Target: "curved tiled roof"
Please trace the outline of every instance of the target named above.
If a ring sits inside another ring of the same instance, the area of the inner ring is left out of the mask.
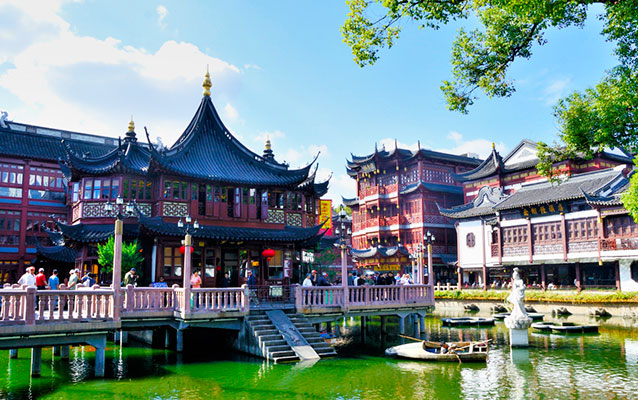
[[[82,223],[71,225],[58,221],[56,221],[56,225],[65,237],[67,237],[73,241],[83,243],[96,243],[105,241],[114,234],[114,224],[86,224]],[[128,237],[139,237],[139,224],[129,224],[125,223],[123,234]]]
[[[109,174],[113,172],[124,172],[145,175],[148,171],[150,157],[150,153],[149,149],[131,140],[125,140],[124,146],[116,148],[101,156],[95,157],[85,157],[79,156],[68,146],[66,146],[66,160],[71,170],[75,170],[81,173],[94,175]]]
[[[278,186],[293,187],[303,182],[308,176],[312,163],[301,169],[289,169],[287,165],[269,161],[245,147],[233,136],[223,124],[209,96],[204,96],[196,113],[189,125],[174,145],[169,149],[160,153],[151,147],[152,159],[151,163],[163,170],[180,175],[223,183],[239,184],[263,187],[274,187]]]
[[[352,207],[353,206],[358,206],[359,204],[359,199],[355,197],[356,198],[346,198],[342,197],[342,202],[344,205]]]
[[[308,228],[304,228],[287,226],[283,229],[274,229],[252,228],[220,226],[210,225],[200,225],[200,228],[191,233],[194,238],[239,241],[286,242],[298,242],[317,241],[324,235],[319,232],[322,226],[320,225]],[[184,235],[184,230],[178,227],[176,223],[172,222],[166,222],[160,217],[150,217],[139,216],[140,225],[145,229],[155,234],[180,237]]]
[[[493,148],[490,156],[474,169],[466,172],[456,174],[452,174],[455,180],[462,182],[485,178],[495,174],[504,169],[504,165],[503,160],[499,153]]]
[[[350,175],[350,170],[356,169],[365,163],[376,158],[383,159],[389,159],[396,156],[403,161],[407,161],[421,156],[425,158],[459,163],[463,163],[474,166],[480,164],[481,160],[464,156],[434,151],[425,149],[421,149],[419,143],[419,149],[414,151],[407,149],[403,149],[396,147],[391,151],[388,151],[384,149],[378,151],[375,144],[375,152],[365,156],[357,156],[351,153],[351,161],[346,160],[347,162],[347,169]]]
[[[394,256],[398,254],[408,256],[409,252],[404,246],[400,245],[399,246],[387,247],[379,246],[361,250],[351,249],[351,254],[359,258],[370,258],[378,256],[383,257],[390,257]]]
[[[42,257],[53,261],[74,264],[77,254],[77,250],[73,249],[63,246],[51,246],[49,247],[41,246],[39,242],[36,241],[37,257]]]

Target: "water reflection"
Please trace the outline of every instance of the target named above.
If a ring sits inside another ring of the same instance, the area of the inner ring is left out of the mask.
[[[115,398],[197,399],[202,398],[273,400],[321,398],[334,399],[499,399],[599,399],[604,392],[609,398],[632,398],[638,390],[638,341],[632,337],[633,331],[604,325],[599,335],[564,336],[530,333],[530,348],[510,350],[508,343],[508,331],[500,324],[490,328],[462,329],[442,327],[438,318],[431,317],[426,319],[424,336],[433,341],[493,340],[486,364],[430,363],[383,358],[384,347],[398,344],[398,325],[396,320],[389,319],[386,328],[389,333],[384,342],[378,319],[370,321],[366,344],[360,344],[360,331],[356,321],[348,321],[346,328],[339,324],[339,330],[352,335],[353,342],[341,351],[342,357],[308,364],[289,364],[277,365],[251,357],[224,352],[224,345],[208,344],[197,352],[181,355],[168,351],[141,347],[112,345],[107,348],[107,378],[93,379],[94,353],[92,347],[73,347],[69,362],[55,358],[51,363],[43,362],[42,378],[29,379],[29,351],[21,350],[19,359],[10,361],[8,351],[0,351],[0,364],[6,373],[0,373],[0,398],[16,399],[29,398],[58,398],[62,399]],[[44,349],[43,361],[52,356],[50,350]]]

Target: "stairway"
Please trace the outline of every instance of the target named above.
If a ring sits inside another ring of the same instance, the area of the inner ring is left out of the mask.
[[[265,358],[276,363],[285,362],[295,362],[300,360],[297,355],[287,343],[280,332],[276,328],[266,314],[262,313],[254,314],[247,316],[245,320],[250,333],[253,337],[258,347],[258,353]]]
[[[304,315],[300,314],[293,314],[288,317],[308,343],[321,358],[332,357],[336,357],[337,354],[333,347],[327,343],[324,340]]]
[[[276,363],[287,362],[295,362],[307,359],[314,359],[337,356],[335,350],[321,338],[305,316],[297,314],[287,314],[279,310],[251,314],[245,318],[247,333],[252,339],[253,348],[250,352],[263,357]]]

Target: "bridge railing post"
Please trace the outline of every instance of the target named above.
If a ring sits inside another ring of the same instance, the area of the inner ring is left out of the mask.
[[[398,287],[399,291],[399,303],[400,305],[404,305],[406,301],[405,297],[405,291],[406,287],[405,285],[401,285]]]
[[[243,312],[247,312],[249,311],[250,303],[250,290],[247,284],[244,284],[240,287],[244,290],[242,290],[242,294],[241,301],[242,301],[240,309]]]
[[[28,325],[35,325],[35,311],[36,291],[37,291],[35,287],[28,287],[26,290],[25,313],[24,311],[25,323]]]
[[[133,285],[130,284],[126,286],[126,290],[125,309],[130,312],[134,311],[135,303],[134,301],[135,295],[134,291],[135,289]]]

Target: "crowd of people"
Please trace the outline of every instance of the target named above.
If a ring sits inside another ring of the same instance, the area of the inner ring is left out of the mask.
[[[411,275],[406,273],[402,275],[398,273],[396,275],[391,272],[384,273],[374,272],[359,274],[355,271],[348,273],[348,286],[381,285],[405,285],[414,284],[414,280],[412,279]],[[320,274],[315,270],[313,270],[307,274],[302,284],[303,287],[318,286],[333,286],[326,271]],[[338,285],[342,284],[338,278],[334,284]]]
[[[39,290],[58,290],[62,283],[66,290],[74,290],[80,287],[92,287],[97,283],[95,274],[87,271],[82,277],[79,269],[70,269],[68,277],[64,278],[61,283],[57,268],[55,268],[47,279],[44,268],[39,268],[38,273],[35,273],[36,269],[34,266],[29,266],[20,278],[17,283],[23,287],[33,287]],[[136,286],[138,277],[135,268],[131,268],[125,275],[123,282],[123,286],[130,285]]]

